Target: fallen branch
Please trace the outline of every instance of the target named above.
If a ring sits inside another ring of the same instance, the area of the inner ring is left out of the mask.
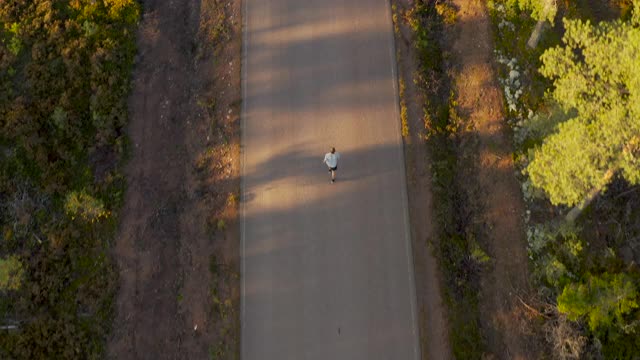
[[[542,313],[533,307],[529,305],[518,295],[516,295],[517,298],[523,306],[532,312],[539,316],[541,316],[548,319],[551,319],[552,317],[548,315]]]

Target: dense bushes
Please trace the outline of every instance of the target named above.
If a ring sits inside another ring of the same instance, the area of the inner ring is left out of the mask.
[[[572,349],[553,355],[559,358],[591,357],[595,358],[628,359],[640,354],[640,297],[638,291],[640,285],[639,256],[637,249],[640,232],[640,217],[637,179],[638,169],[637,139],[640,133],[635,99],[638,95],[633,66],[637,66],[638,20],[595,23],[594,19],[585,19],[585,14],[594,14],[593,9],[585,9],[586,3],[560,3],[559,16],[582,19],[558,21],[552,30],[546,32],[538,49],[533,50],[509,39],[527,37],[533,22],[528,13],[509,0],[489,2],[496,30],[497,62],[504,65],[523,64],[517,80],[523,96],[516,100],[508,98],[513,83],[507,81],[512,70],[509,66],[500,67],[505,94],[509,105],[509,121],[513,128],[517,163],[522,170],[523,194],[527,202],[527,238],[538,291],[536,303],[548,303],[542,309],[545,333],[555,349]],[[622,16],[631,20],[632,13],[625,14],[633,1],[615,1],[623,7]],[[566,206],[578,204],[571,212]]]
[[[419,68],[414,79],[424,97],[424,113],[425,137],[434,160],[431,166],[433,174],[433,191],[437,226],[436,255],[443,273],[444,295],[449,311],[451,345],[454,356],[460,359],[472,359],[481,358],[484,344],[480,331],[478,304],[480,263],[473,255],[476,244],[470,222],[471,207],[461,181],[467,175],[464,169],[469,167],[460,160],[461,146],[461,128],[465,125],[456,112],[456,104],[451,89],[451,81],[443,52],[443,46],[445,27],[455,21],[456,10],[446,2],[423,0],[415,2],[413,8],[406,12],[405,17],[413,32],[414,42]]]
[[[0,3],[0,277],[0,325],[6,328],[0,332],[0,358],[92,358],[99,355],[109,322],[115,275],[108,251],[116,222],[115,217],[122,200],[124,181],[118,170],[126,145],[123,128],[127,120],[127,98],[131,69],[135,52],[134,32],[140,9],[135,0],[13,0]]]

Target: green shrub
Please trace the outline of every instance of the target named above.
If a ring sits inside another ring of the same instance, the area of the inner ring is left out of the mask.
[[[106,217],[109,213],[105,209],[104,204],[99,200],[89,195],[84,191],[73,191],[67,195],[65,203],[65,211],[73,218],[79,217],[87,221],[94,222],[102,217]]]
[[[8,48],[9,52],[16,56],[19,54],[23,46],[22,42],[19,36],[19,32],[20,26],[18,23],[13,23],[9,28],[9,32],[11,35],[11,37],[9,41]]]
[[[17,256],[13,255],[6,258],[0,258],[0,291],[17,290],[20,288],[23,282],[24,273],[24,269],[22,263]]]
[[[112,216],[122,204],[124,179],[119,170],[126,141],[123,130],[127,120],[127,100],[135,50],[135,29],[141,7],[133,0],[78,1],[74,0],[32,0],[28,1],[0,1],[0,236],[0,288],[0,318],[21,325],[13,332],[0,331],[0,358],[49,359],[53,358],[80,359],[99,358],[109,328],[115,284],[115,272],[108,247],[118,221]]]
[[[447,2],[429,1],[415,1],[413,8],[406,13],[406,19],[414,34],[414,45],[418,55],[419,69],[414,80],[425,96],[424,106],[426,138],[434,160],[431,165],[437,226],[437,257],[444,279],[444,296],[451,322],[450,329],[451,346],[455,357],[461,359],[477,359],[482,357],[484,343],[480,332],[478,306],[478,272],[482,264],[491,260],[470,236],[468,218],[468,202],[464,190],[459,187],[459,177],[463,176],[458,157],[458,134],[464,124],[456,112],[455,94],[450,91],[450,80],[445,68],[442,43],[444,26],[455,21],[455,10]]]
[[[585,317],[590,329],[595,332],[604,328],[608,328],[614,325],[623,328],[628,322],[627,317],[640,306],[638,302],[638,291],[636,286],[629,275],[623,273],[617,274],[605,273],[601,275],[588,275],[584,282],[569,285],[565,287],[562,293],[558,298],[558,309],[567,315],[570,319],[575,321]]]

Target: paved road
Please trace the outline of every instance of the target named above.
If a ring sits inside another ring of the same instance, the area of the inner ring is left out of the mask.
[[[363,360],[381,359],[398,360],[419,358],[415,299],[407,216],[406,187],[396,98],[391,19],[387,0],[245,0],[245,13],[243,133],[242,360],[328,359]],[[322,158],[332,145],[342,153],[337,183],[331,184]]]

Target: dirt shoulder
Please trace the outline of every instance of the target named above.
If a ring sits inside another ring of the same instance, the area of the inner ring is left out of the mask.
[[[404,142],[410,219],[420,334],[422,359],[452,359],[448,335],[449,329],[446,317],[446,311],[441,292],[441,281],[436,258],[433,253],[434,245],[437,239],[434,229],[433,196],[431,190],[432,173],[430,167],[432,160],[428,147],[422,135],[424,128],[424,115],[423,106],[425,100],[413,79],[418,70],[417,59],[413,44],[412,31],[402,16],[412,7],[412,0],[397,0],[392,2],[395,6],[395,36],[398,66],[398,75],[401,85],[401,107],[406,109]]]
[[[215,0],[162,1],[149,0],[145,2],[137,38],[138,52],[130,101],[130,123],[128,131],[131,142],[131,159],[126,169],[128,187],[114,254],[118,262],[120,278],[112,336],[108,343],[108,357],[116,359],[131,358],[180,358],[203,359],[212,354],[227,356],[237,352],[238,244],[236,201],[239,185],[238,178],[240,78],[240,1],[222,2]],[[213,45],[225,42],[225,47]]]
[[[468,166],[468,175],[464,184],[475,212],[474,216],[475,230],[481,244],[492,258],[491,266],[481,272],[481,294],[479,306],[482,332],[491,358],[510,359],[538,358],[536,351],[527,341],[527,328],[522,326],[524,314],[517,297],[529,292],[527,251],[522,216],[524,208],[512,158],[513,149],[506,125],[502,95],[497,85],[493,67],[491,33],[488,15],[481,1],[453,0],[458,10],[458,19],[453,27],[455,37],[451,46],[452,60],[456,67],[454,73],[454,89],[457,97],[458,113],[473,126],[461,144],[461,158]]]

